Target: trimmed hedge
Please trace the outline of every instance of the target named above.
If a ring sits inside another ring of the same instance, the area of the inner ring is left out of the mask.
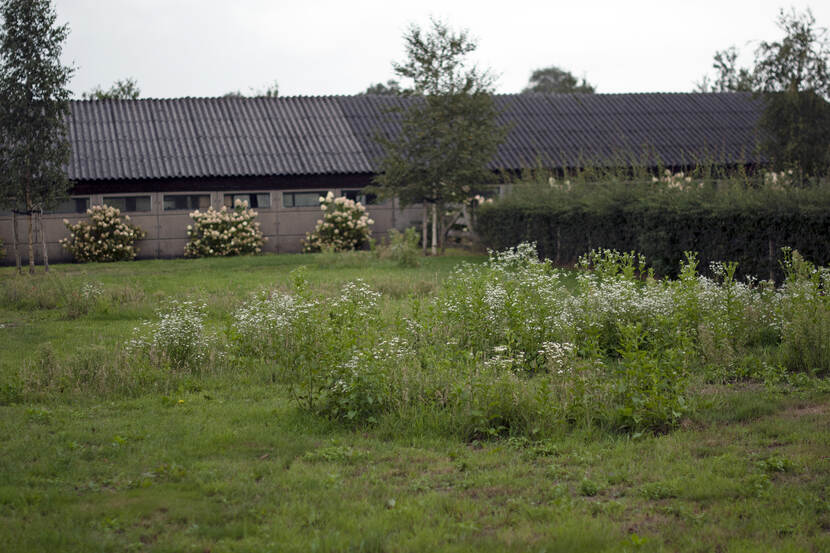
[[[734,187],[718,190],[711,186],[703,190],[666,190],[652,185],[618,184],[584,184],[573,190],[546,189],[542,187],[522,187],[504,200],[482,207],[477,215],[476,229],[484,246],[496,250],[514,246],[524,241],[536,242],[540,256],[549,258],[559,265],[571,265],[585,252],[597,247],[639,252],[645,255],[658,274],[675,276],[686,251],[697,251],[704,271],[711,261],[738,261],[740,274],[781,279],[780,249],[785,246],[798,250],[804,257],[819,265],[830,264],[830,191],[827,186],[817,188],[778,190],[773,189],[747,190]]]

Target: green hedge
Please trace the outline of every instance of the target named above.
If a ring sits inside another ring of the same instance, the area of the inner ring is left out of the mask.
[[[827,186],[809,189],[771,190],[747,190],[734,187],[688,191],[668,190],[653,186],[629,184],[584,184],[573,190],[546,189],[539,186],[520,187],[509,197],[481,208],[477,214],[476,229],[484,246],[494,249],[510,247],[524,241],[536,242],[540,254],[560,265],[572,265],[582,253],[598,247],[641,252],[660,275],[675,275],[685,251],[697,251],[703,269],[712,261],[738,261],[741,275],[751,274],[761,278],[780,277],[780,249],[785,246],[796,249],[809,260],[822,265],[830,264],[830,191]]]

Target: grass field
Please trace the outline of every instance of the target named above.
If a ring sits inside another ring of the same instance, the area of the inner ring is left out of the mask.
[[[353,424],[302,409],[268,361],[229,357],[200,372],[145,366],[137,377],[125,348],[135,329],[169,299],[190,299],[206,303],[205,327],[220,336],[231,325],[230,313],[261,288],[291,289],[294,269],[305,264],[309,288],[325,297],[335,296],[343,283],[360,277],[381,294],[380,315],[386,318],[440,292],[458,262],[483,263],[484,256],[426,258],[418,269],[359,255],[276,256],[55,266],[50,276],[16,277],[11,268],[0,268],[0,506],[0,542],[4,551],[822,551],[830,551],[830,386],[824,374],[694,380],[694,406],[666,431],[624,431],[590,424],[552,427],[538,438],[518,430],[463,436],[446,427],[449,421],[422,411]],[[66,365],[74,370],[58,379],[51,373]],[[111,371],[98,373],[96,363]]]

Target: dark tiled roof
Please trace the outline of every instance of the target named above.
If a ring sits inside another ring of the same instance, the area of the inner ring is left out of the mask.
[[[328,97],[244,98],[202,98],[75,101],[71,102],[70,139],[73,150],[68,173],[73,180],[374,173],[381,151],[373,139],[377,131],[392,135],[398,130],[397,115],[391,108],[403,108],[410,99],[379,96],[336,96]],[[645,151],[649,162],[672,166],[685,165],[708,158],[727,163],[749,162],[754,158],[758,140],[756,128],[760,110],[760,102],[747,93],[655,94],[559,95],[501,95],[494,97],[502,121],[511,131],[492,164],[492,168],[513,170],[541,165],[547,167],[573,167],[589,161],[642,162]]]

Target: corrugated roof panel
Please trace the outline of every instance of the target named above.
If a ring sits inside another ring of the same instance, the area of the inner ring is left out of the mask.
[[[379,96],[338,97],[236,98],[189,98],[161,100],[72,101],[69,119],[71,150],[69,177],[76,180],[95,179],[281,175],[373,172],[382,153],[375,134],[394,136],[400,128],[401,110],[418,98]],[[760,101],[747,94],[499,95],[494,97],[500,123],[508,126],[506,142],[500,146],[491,166],[495,169],[518,169],[542,163],[553,166],[582,164],[588,159],[641,158],[647,151],[670,166],[707,156],[735,163],[746,151],[755,157]]]

